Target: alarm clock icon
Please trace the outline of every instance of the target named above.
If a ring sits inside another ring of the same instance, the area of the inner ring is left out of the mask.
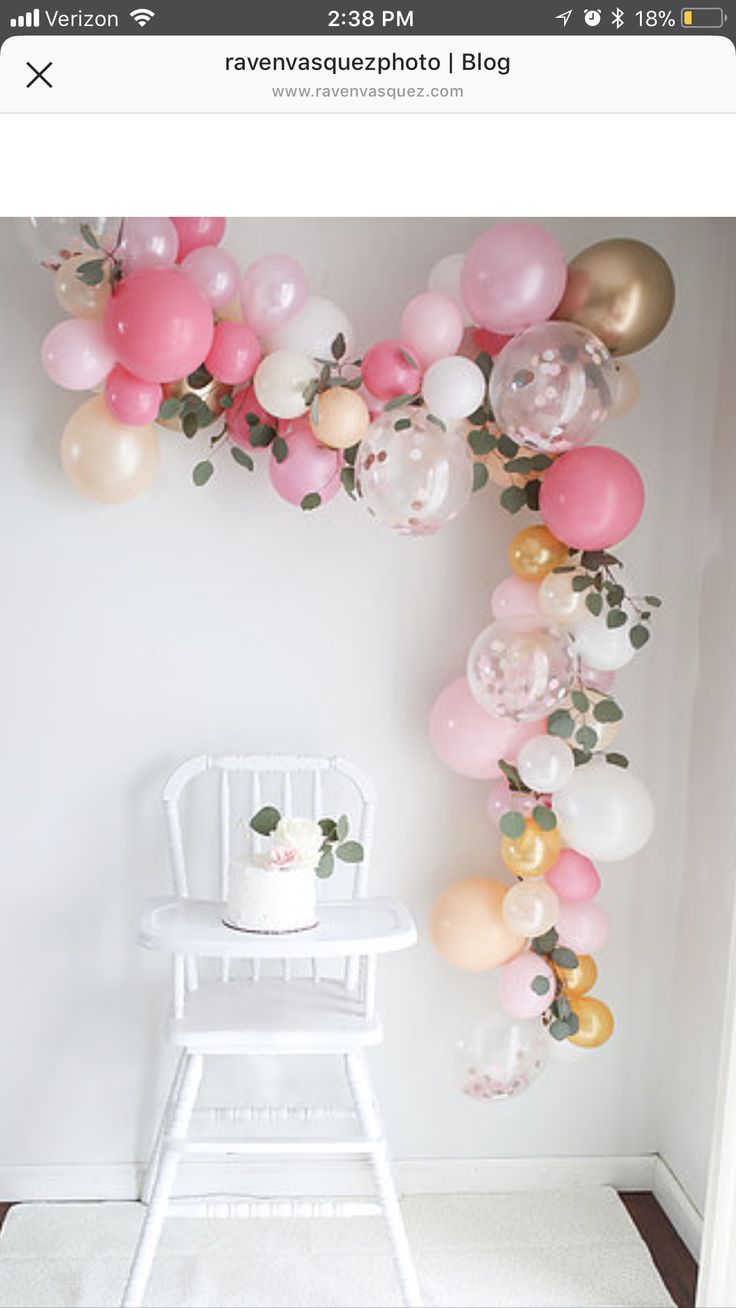
[[[601,9],[586,9],[584,12],[584,20],[587,25],[593,27],[598,25],[601,20]]]

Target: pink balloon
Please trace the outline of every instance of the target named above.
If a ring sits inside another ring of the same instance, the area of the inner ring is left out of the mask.
[[[103,321],[108,345],[116,353],[118,361],[135,375],[149,381],[171,382],[185,377],[200,366],[209,353],[213,336],[213,323],[211,310],[202,294],[179,269],[148,269],[124,278],[107,304]]]
[[[508,718],[504,719],[494,717],[481,708],[473,696],[465,677],[461,676],[448,684],[440,693],[433,705],[430,714],[430,739],[436,753],[447,766],[461,775],[475,779],[491,779],[501,775],[497,760],[502,759],[513,762],[522,744],[527,740],[546,731],[546,722],[517,723]]]
[[[224,320],[215,325],[211,349],[205,359],[205,366],[214,378],[228,384],[238,384],[251,379],[261,358],[261,352],[258,338],[247,324]]]
[[[608,919],[606,913],[598,904],[591,902],[583,903],[567,903],[563,904],[556,926],[561,944],[570,948],[577,954],[589,954],[597,952],[605,944],[608,934]]]
[[[467,309],[474,321],[494,333],[510,335],[550,317],[559,304],[566,286],[567,266],[562,249],[550,234],[533,222],[503,221],[479,235],[466,256],[461,273],[461,293]]]
[[[194,249],[206,246],[218,246],[224,235],[226,227],[226,219],[222,217],[175,217],[171,219],[175,227],[179,238],[179,260],[182,261]]]
[[[506,812],[513,811],[529,816],[539,801],[535,795],[516,791],[512,791],[504,776],[500,776],[491,783],[486,801],[486,812],[492,823],[498,828],[501,819]]]
[[[212,308],[221,308],[235,296],[238,287],[239,269],[234,259],[225,251],[212,246],[202,246],[191,251],[181,263],[181,269],[200,290]]]
[[[70,318],[59,323],[49,331],[42,345],[42,364],[49,378],[58,385],[71,390],[92,390],[101,384],[115,363],[115,355],[106,338],[102,323],[96,320]]]
[[[601,884],[599,875],[591,860],[572,849],[563,849],[554,865],[546,875],[546,881],[555,892],[563,903],[579,903],[591,899],[597,894]]]
[[[277,419],[267,413],[256,399],[253,387],[248,387],[234,394],[232,406],[226,410],[226,424],[229,437],[232,442],[242,448],[248,450],[267,448],[260,446],[253,446],[251,442],[251,426],[247,421],[247,415],[255,415],[261,424],[278,429]]]
[[[243,276],[241,288],[241,303],[244,320],[259,334],[272,330],[297,313],[306,301],[308,290],[306,275],[300,265],[288,255],[273,254],[260,258],[247,268]]]
[[[118,364],[110,373],[105,384],[105,401],[110,412],[121,424],[129,426],[145,426],[156,420],[163,397],[163,389],[159,383],[146,381],[134,376]]]
[[[414,357],[411,346],[407,342],[395,340],[385,340],[377,343],[368,350],[363,359],[362,374],[365,387],[374,397],[384,402],[401,395],[413,395],[419,392],[421,385],[421,373],[417,365],[417,361],[411,362]]]
[[[448,297],[437,292],[430,291],[419,294],[409,302],[404,311],[401,321],[401,335],[409,344],[410,350],[425,368],[437,360],[455,354],[461,345],[464,329],[463,315],[459,307]]]
[[[513,574],[501,581],[494,589],[491,596],[491,609],[494,617],[499,621],[507,621],[519,618],[536,617],[541,616],[538,604],[539,582],[532,582]]]
[[[162,217],[133,217],[124,219],[122,238],[118,253],[122,261],[125,272],[129,273],[138,269],[173,265],[176,261],[179,250],[179,238],[176,228],[170,218]]]
[[[277,493],[291,504],[299,506],[307,494],[318,493],[324,503],[332,499],[340,489],[340,474],[342,459],[339,451],[327,447],[316,441],[311,431],[308,419],[302,418],[282,426],[280,433],[288,444],[289,452],[285,460],[279,464],[272,453],[269,465],[269,473],[272,484]]]
[[[606,549],[619,543],[635,528],[641,516],[644,503],[644,486],[639,473],[631,461],[616,451],[602,446],[591,446],[570,451],[559,457],[544,475],[540,495],[540,509],[543,519],[553,535],[571,547],[590,550]]]
[[[608,694],[611,690],[615,682],[615,672],[589,668],[591,667],[581,661],[580,668],[580,677],[583,685],[591,689],[597,690],[604,694]]]
[[[498,973],[497,992],[499,1003],[509,1015],[517,1019],[538,1017],[548,1008],[555,998],[555,982],[552,970],[546,961],[531,950],[520,954],[502,967]],[[537,994],[531,986],[537,977],[543,977],[548,983],[548,989],[542,994]]]

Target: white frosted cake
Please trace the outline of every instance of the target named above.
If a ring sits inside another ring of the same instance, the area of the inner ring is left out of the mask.
[[[314,927],[317,921],[316,892],[316,879],[313,867],[288,867],[271,865],[266,858],[259,860],[253,857],[230,861],[230,884],[226,920],[227,924],[242,930],[265,933],[281,933],[298,931]]]

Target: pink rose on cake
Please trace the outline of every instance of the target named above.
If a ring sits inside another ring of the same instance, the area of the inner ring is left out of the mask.
[[[293,817],[281,817],[273,833],[270,860],[273,866],[314,868],[319,861],[324,835],[318,823],[308,818]]]

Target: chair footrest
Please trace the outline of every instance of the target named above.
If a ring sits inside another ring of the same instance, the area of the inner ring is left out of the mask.
[[[191,1137],[184,1140],[168,1140],[165,1147],[185,1156],[220,1155],[266,1156],[270,1155],[311,1156],[331,1156],[372,1155],[385,1144],[382,1138],[371,1139],[319,1140],[282,1137],[274,1139],[221,1139],[201,1137]]]
[[[209,1196],[200,1198],[183,1198],[171,1200],[166,1213],[171,1216],[200,1217],[224,1219],[233,1218],[264,1218],[269,1217],[292,1218],[376,1216],[382,1213],[381,1205],[374,1201],[362,1200],[335,1200],[315,1198],[276,1199],[272,1198],[241,1198]]]
[[[215,1106],[196,1109],[192,1115],[193,1121],[207,1121],[220,1124],[265,1123],[289,1123],[298,1122],[307,1125],[317,1122],[342,1119],[355,1119],[355,1113],[353,1109],[334,1106],[312,1105],[297,1105],[257,1104],[238,1106]]]

